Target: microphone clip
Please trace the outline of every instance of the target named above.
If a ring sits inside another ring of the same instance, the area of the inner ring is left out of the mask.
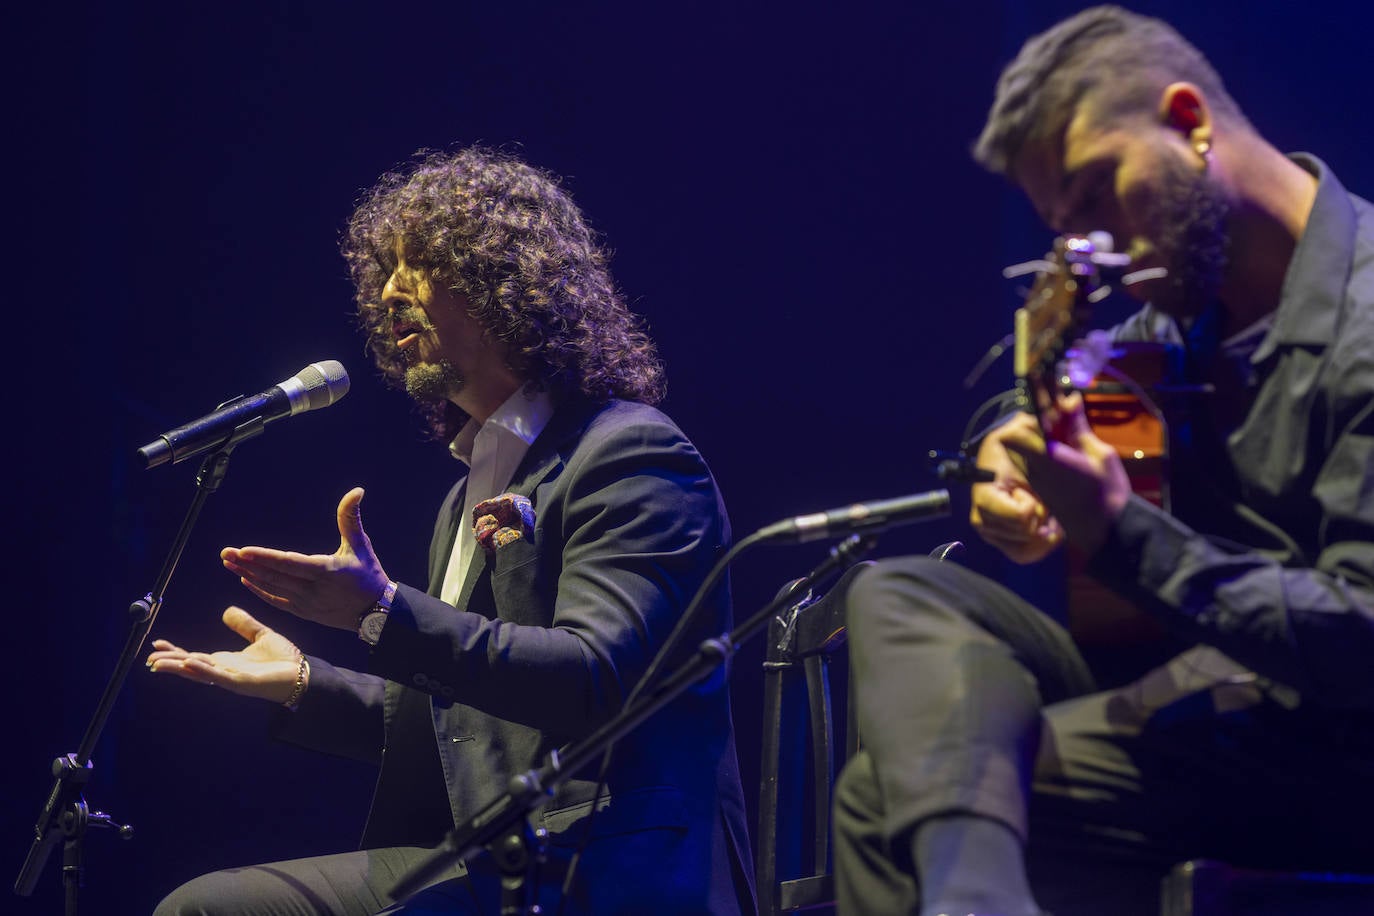
[[[964,452],[953,453],[936,450],[932,450],[927,454],[936,475],[943,481],[969,484],[991,482],[995,479],[994,473],[977,465],[976,459],[970,457]]]

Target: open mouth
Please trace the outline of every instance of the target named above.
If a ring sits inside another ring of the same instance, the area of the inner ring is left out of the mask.
[[[393,329],[393,339],[398,349],[403,352],[415,346],[418,342],[420,337],[427,329],[425,323],[419,320],[413,315],[397,314]]]

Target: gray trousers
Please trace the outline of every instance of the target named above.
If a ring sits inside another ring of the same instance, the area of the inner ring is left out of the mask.
[[[968,813],[1002,822],[1028,842],[1028,869],[1039,903],[1061,916],[1077,911],[1155,914],[1158,881],[1169,864],[1198,856],[1263,867],[1374,869],[1374,741],[1353,737],[1338,718],[1303,709],[1294,694],[1264,681],[1213,649],[1198,646],[1119,690],[1100,691],[1065,629],[1000,584],[957,564],[913,557],[878,562],[857,577],[848,595],[848,628],[862,750],[845,768],[837,785],[835,803],[835,866],[841,913],[916,913],[920,897],[910,856],[911,833],[925,818]]]

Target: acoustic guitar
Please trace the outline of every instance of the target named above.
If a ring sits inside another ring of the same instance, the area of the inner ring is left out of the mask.
[[[1095,434],[1113,447],[1121,458],[1135,493],[1169,510],[1169,440],[1167,419],[1151,393],[1168,382],[1166,344],[1111,342],[1106,332],[1089,330],[1094,306],[1112,291],[1107,276],[1118,277],[1131,266],[1129,257],[1113,251],[1110,236],[1095,234],[1058,236],[1046,258],[1006,269],[1007,277],[1036,273],[1036,280],[1023,305],[1015,312],[1014,361],[1019,406],[1036,414],[1046,435],[1050,435],[1052,407],[1058,395],[1073,390],[1082,392],[1086,417]],[[1067,612],[1069,630],[1081,647],[1136,650],[1165,636],[1159,623],[1084,573],[1085,558],[1072,548],[1068,552]]]

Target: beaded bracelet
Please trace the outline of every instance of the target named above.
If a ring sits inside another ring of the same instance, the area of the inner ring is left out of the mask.
[[[294,688],[291,694],[283,704],[287,709],[294,712],[297,708],[308,683],[309,673],[308,662],[304,654],[297,650],[297,654],[299,661],[298,669]]]

